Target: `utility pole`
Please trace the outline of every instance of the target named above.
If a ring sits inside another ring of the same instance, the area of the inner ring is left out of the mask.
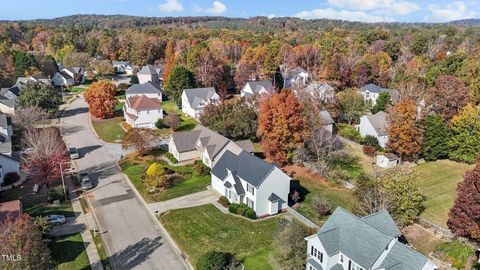
[[[63,171],[62,163],[60,163],[60,168],[62,183],[64,193],[65,199],[65,201],[67,201],[67,197],[65,185]]]

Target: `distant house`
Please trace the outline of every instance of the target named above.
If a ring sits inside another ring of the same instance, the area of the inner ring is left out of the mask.
[[[13,133],[12,125],[12,121],[11,117],[7,116],[8,115],[2,113],[1,115],[0,113],[0,154],[3,154],[7,156],[12,156],[12,142],[11,137]]]
[[[399,241],[401,233],[389,213],[385,210],[363,217],[358,217],[341,208],[337,208],[334,212],[322,226],[318,233],[305,238],[307,242],[307,254],[306,269],[309,270],[387,270],[434,270],[439,268],[425,256]]]
[[[299,66],[295,68],[288,71],[284,76],[284,88],[296,88],[305,86],[308,83],[309,79],[309,74],[306,70]]]
[[[270,80],[261,80],[259,81],[248,81],[242,89],[241,92],[241,97],[251,97],[258,94],[267,94],[276,92]]]
[[[284,173],[274,165],[266,162],[259,158],[244,151],[236,153],[227,150],[220,158],[213,167],[211,171],[211,180],[213,189],[228,199],[232,203],[244,203],[255,211],[258,217],[276,214],[287,208],[288,200],[288,195],[290,188],[290,177]]]
[[[391,153],[378,153],[376,156],[376,164],[378,167],[385,168],[391,168],[395,167],[399,164],[400,160],[395,154]]]
[[[360,124],[356,126],[357,129],[362,137],[369,135],[376,137],[378,141],[380,146],[384,148],[387,146],[388,140],[388,135],[387,131],[388,127],[388,114],[382,111],[381,111],[376,114],[372,115],[365,115],[360,118]]]
[[[128,61],[113,61],[112,63],[115,73],[120,73],[130,75],[134,74],[133,73],[133,68],[129,63]]]
[[[163,110],[161,106],[162,96],[161,90],[155,85],[148,81],[147,83],[134,85],[128,88],[126,92],[126,101],[123,109],[126,122],[132,127],[145,128],[155,128],[155,123],[161,118],[163,118]]]
[[[392,100],[392,101],[396,101],[398,98],[398,91],[394,89],[386,89],[374,84],[368,84],[364,86],[357,92],[361,94],[365,102],[368,102],[375,106],[376,102],[376,101],[381,92],[385,92],[389,93]]]
[[[52,76],[52,81],[55,86],[71,86],[75,84],[74,78],[67,73],[66,71],[62,70],[60,71],[55,73],[53,77]]]
[[[85,72],[83,68],[79,67],[74,67],[70,68],[65,68],[61,70],[65,72],[68,74],[74,79],[74,84],[79,84],[84,82],[85,80],[84,72],[85,74]]]
[[[329,112],[325,110],[321,110],[323,111],[320,111],[320,116],[322,123],[322,125],[324,128],[325,129],[331,133],[333,133],[333,129],[334,121]]]
[[[304,92],[310,94],[314,99],[324,103],[330,103],[335,101],[335,96],[336,92],[334,88],[329,84],[324,82],[313,82],[303,89]]]
[[[219,95],[214,91],[216,90],[212,87],[208,88],[203,88],[185,89],[181,95],[182,107],[182,111],[187,115],[196,119],[199,119],[205,107],[206,106],[213,103],[218,103],[220,99]]]
[[[237,144],[225,137],[199,124],[193,131],[175,132],[171,137],[168,144],[169,151],[179,162],[192,161],[196,159],[200,159],[206,165],[211,168],[222,154],[227,150],[228,150],[234,153],[239,153],[244,150]]]
[[[147,66],[143,66],[142,68],[137,74],[138,79],[140,84],[144,84],[145,83],[150,82],[158,86],[160,85],[160,81],[159,76],[155,68],[151,65],[145,65]]]
[[[52,83],[51,79],[47,76],[43,74],[38,74],[30,76],[26,77],[18,77],[16,83],[14,84],[21,88],[29,81],[38,82],[48,85],[52,85]]]
[[[13,219],[20,217],[23,213],[23,209],[22,204],[20,200],[11,200],[13,201],[9,201],[1,203],[0,204],[0,224],[7,220],[7,218],[15,218]]]

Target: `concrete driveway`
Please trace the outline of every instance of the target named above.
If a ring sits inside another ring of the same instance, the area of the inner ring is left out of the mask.
[[[218,200],[219,195],[212,190],[208,190],[199,192],[176,198],[162,202],[152,203],[148,205],[151,211],[157,214],[161,214],[170,210],[186,208],[208,204],[212,203]]]
[[[61,123],[62,133],[67,145],[77,147],[82,156],[80,159],[75,160],[77,170],[89,173],[94,184],[94,188],[89,193],[105,244],[107,252],[115,269],[160,269],[179,270],[188,269],[188,265],[167,239],[167,232],[162,229],[154,219],[145,206],[131,189],[116,163],[119,154],[118,146],[109,144],[105,146],[91,131],[86,102],[80,97],[69,106]]]

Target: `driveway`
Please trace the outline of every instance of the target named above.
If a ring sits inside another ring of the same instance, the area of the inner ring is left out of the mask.
[[[91,131],[86,102],[81,97],[71,103],[61,123],[62,132],[68,146],[77,147],[81,153],[82,157],[75,161],[77,170],[89,173],[94,184],[94,188],[89,193],[99,224],[108,254],[115,269],[166,269],[173,270],[188,269],[187,264],[167,239],[167,233],[157,223],[144,205],[131,189],[116,163],[119,154],[118,146],[108,144],[106,147]]]
[[[161,202],[153,203],[148,205],[151,211],[157,214],[161,214],[170,210],[186,208],[208,204],[212,203],[218,200],[219,196],[214,191],[209,189],[210,190],[203,191],[188,195]]]
[[[54,236],[60,236],[78,233],[86,229],[86,225],[85,224],[78,221],[78,217],[68,217],[70,218],[66,218],[66,222],[64,224],[56,226],[52,226],[51,229],[51,235]]]

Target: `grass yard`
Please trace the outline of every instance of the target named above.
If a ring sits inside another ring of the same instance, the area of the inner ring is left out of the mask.
[[[417,172],[419,173],[419,186],[426,197],[426,201],[424,203],[425,209],[420,217],[428,220],[440,226],[447,228],[448,212],[453,205],[456,197],[456,191],[458,183],[462,181],[464,173],[468,170],[473,168],[473,166],[448,160],[441,160],[434,162],[426,162],[415,167]]]
[[[195,265],[200,256],[211,250],[219,250],[235,254],[236,258],[243,261],[246,270],[256,270],[273,269],[269,263],[269,258],[273,250],[272,240],[275,235],[277,223],[281,217],[276,217],[261,221],[255,222],[249,221],[242,218],[224,214],[212,205],[205,205],[197,207],[171,211],[162,216],[160,219],[173,238],[187,256],[191,262]]]
[[[68,201],[69,202],[64,202],[59,205],[48,204],[46,203],[33,206],[25,209],[25,212],[32,216],[46,216],[52,214],[64,215],[66,217],[75,217],[75,214],[73,210],[72,204]]]
[[[183,114],[182,112],[177,106],[173,100],[170,100],[162,102],[162,107],[164,111],[168,114],[172,113],[175,114],[179,114],[181,119],[181,121],[180,125],[177,130],[178,131],[184,131],[191,130],[196,127],[197,124],[198,126],[198,122],[194,119]]]
[[[210,184],[211,180],[210,175],[202,176],[197,175],[192,166],[170,166],[161,160],[161,162],[164,167],[187,176],[190,175],[187,179],[178,183],[174,186],[160,192],[152,194],[147,191],[146,188],[141,179],[142,175],[153,161],[138,161],[127,159],[120,163],[122,170],[128,177],[137,190],[147,202],[147,203],[163,201],[179,197],[201,191],[206,189],[206,187]]]
[[[125,132],[120,126],[121,121],[122,123],[123,117],[116,117],[108,119],[92,119],[92,124],[95,130],[98,135],[103,141],[111,143],[115,143],[119,139],[121,140],[125,134]]]
[[[97,235],[93,236],[94,235],[93,231],[89,231],[91,232],[97,249],[104,269],[108,270],[112,269],[112,268],[108,259],[108,255],[107,254],[100,234],[95,234]]]
[[[90,266],[88,257],[84,247],[83,241],[80,233],[70,235],[61,237],[54,240],[50,243],[50,247],[52,258],[55,262],[57,266],[56,269],[61,270],[69,270],[73,269],[78,270],[84,270],[91,269]]]
[[[78,94],[83,92],[88,88],[86,87],[80,87],[76,86],[78,87],[73,87],[68,90],[69,91],[67,92],[74,93]]]

